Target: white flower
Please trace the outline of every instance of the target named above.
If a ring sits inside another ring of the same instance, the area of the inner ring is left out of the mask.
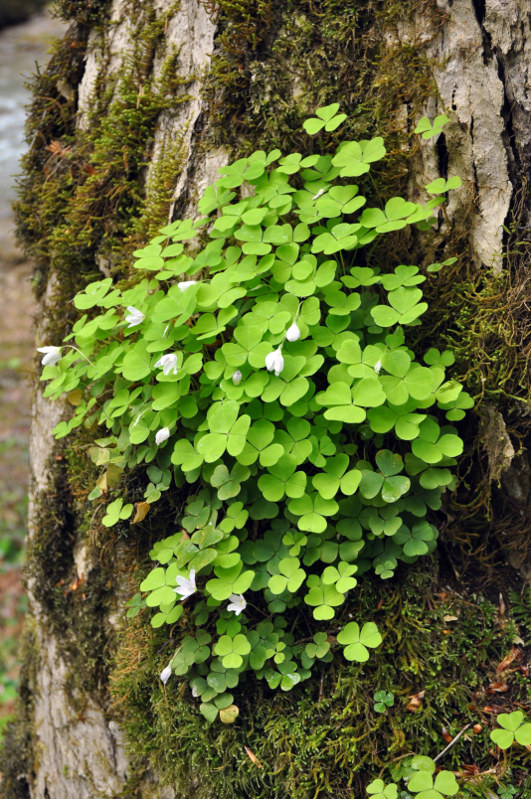
[[[170,664],[160,673],[160,679],[165,686],[170,677],[172,673],[172,669]]]
[[[198,282],[194,280],[190,280],[188,281],[182,281],[177,283],[178,288],[183,292],[190,286],[194,285]]]
[[[268,371],[273,371],[277,377],[282,371],[284,367],[284,360],[282,354],[280,346],[278,349],[268,354],[265,358],[265,366]]]
[[[144,320],[145,316],[142,312],[133,306],[127,306],[127,310],[129,311],[129,315],[125,316],[125,320],[128,324],[127,327],[130,328],[140,324]]]
[[[157,431],[155,438],[155,442],[158,446],[168,439],[170,435],[169,428],[163,427]]]
[[[300,338],[301,332],[295,320],[286,332],[286,339],[290,342],[296,341]]]
[[[233,611],[236,615],[240,615],[247,605],[247,603],[243,595],[231,594],[229,598],[230,603],[227,607],[228,610]]]
[[[37,348],[38,352],[44,353],[44,357],[43,357],[41,362],[43,366],[51,365],[55,365],[61,358],[61,348],[56,346],[46,346],[44,347]]]
[[[193,685],[192,688],[192,696],[196,699],[199,695],[198,689],[197,689],[196,685]]]
[[[375,370],[376,374],[379,374],[380,370],[381,370],[382,364],[381,360],[378,360],[374,367],[374,372]]]
[[[240,370],[235,370],[232,376],[232,380],[235,385],[238,385],[241,381],[243,376]]]
[[[168,375],[173,370],[173,374],[177,374],[177,355],[174,353],[169,353],[162,356],[155,364],[155,368],[162,368],[164,375]]]
[[[197,591],[196,586],[195,577],[196,571],[192,569],[189,574],[189,579],[181,576],[177,576],[176,581],[179,587],[173,589],[181,598],[183,600],[190,596]]]
[[[317,199],[324,194],[326,190],[325,188],[321,188],[315,195],[313,195],[312,199]]]

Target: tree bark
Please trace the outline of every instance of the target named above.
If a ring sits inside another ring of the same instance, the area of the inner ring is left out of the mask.
[[[155,771],[147,769],[137,780],[122,735],[119,716],[109,700],[111,664],[124,624],[124,601],[136,590],[124,565],[135,549],[114,540],[110,558],[64,464],[82,456],[74,435],[67,445],[53,441],[52,429],[68,412],[68,404],[51,403],[36,385],[31,440],[31,482],[27,578],[29,598],[28,633],[20,715],[25,725],[18,773],[12,758],[4,768],[5,798],[57,799],[131,796],[173,798],[181,795],[171,785],[163,786]],[[407,162],[408,195],[417,201],[424,185],[438,176],[461,175],[465,189],[452,194],[447,213],[431,243],[440,251],[457,236],[468,262],[480,273],[503,276],[508,264],[504,250],[513,213],[519,212],[518,225],[527,227],[527,213],[516,208],[526,187],[531,158],[530,17],[527,0],[441,0],[409,4],[402,14],[389,1],[370,4],[380,42],[374,45],[379,65],[388,57],[388,71],[399,70],[408,51],[432,72],[433,92],[419,100],[398,92],[389,127],[415,125],[420,116],[446,113],[452,118],[440,139],[422,142]],[[214,59],[225,49],[232,30],[214,5],[193,0],[146,2],[113,0],[106,18],[86,18],[74,10],[71,28],[61,48],[63,63],[73,52],[78,64],[64,78],[51,66],[59,103],[70,103],[69,146],[73,149],[91,133],[93,107],[106,95],[109,108],[120,93],[120,79],[133,60],[144,59],[137,73],[136,90],[140,99],[144,90],[140,74],[152,85],[167,80],[168,57],[173,53],[180,86],[172,79],[172,97],[158,113],[142,145],[148,164],[137,171],[145,206],[155,200],[161,168],[172,147],[176,156],[166,172],[166,213],[185,217],[230,154],[227,139],[235,152],[244,150],[249,136],[246,119],[232,120],[235,132],[215,130],[220,113],[215,91],[205,99],[204,87]],[[106,249],[104,225],[82,257],[82,268],[76,273],[75,258],[58,255],[48,238],[40,251],[35,233],[27,245],[37,260],[42,285],[37,344],[57,344],[56,330],[63,312],[72,322],[71,297],[95,273],[113,274],[116,252]],[[327,2],[250,3],[246,13],[262,27],[262,42],[241,58],[242,74],[254,73],[259,84],[261,69],[275,59],[275,46],[289,15],[307,20],[309,43],[320,20],[309,11],[330,12]],[[293,73],[285,75],[284,97],[314,110],[315,77],[296,68],[298,55],[293,53]],[[525,463],[516,469],[508,457],[502,467],[513,490],[524,479]],[[378,94],[377,74],[372,85],[360,86],[360,96],[345,95],[344,111],[354,110],[364,92]],[[45,160],[50,142],[43,133],[32,140],[33,157]],[[251,79],[244,100],[251,116],[260,117]],[[341,102],[347,88],[345,75],[335,82],[334,98]],[[351,36],[354,41],[366,35],[353,14]],[[262,5],[269,5],[273,17],[266,26],[260,16]],[[315,50],[315,69],[326,73],[327,65]],[[149,38],[146,29],[158,25],[157,33]],[[70,283],[65,291],[65,273],[70,270]],[[220,24],[225,26],[225,39],[220,40]],[[124,148],[124,175],[129,169]],[[294,134],[286,127],[285,142]],[[506,403],[499,412],[511,414]],[[193,779],[188,796],[195,796]],[[276,105],[261,98],[270,110]],[[22,209],[20,227],[26,225]]]

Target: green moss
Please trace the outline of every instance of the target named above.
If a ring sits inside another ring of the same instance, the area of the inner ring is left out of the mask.
[[[407,151],[412,143],[403,116],[405,107],[412,120],[428,97],[436,95],[437,91],[429,63],[416,43],[389,45],[384,35],[417,4],[383,0],[367,2],[317,3],[291,1],[280,5],[272,2],[247,3],[221,2],[219,51],[213,60],[206,91],[213,127],[211,132],[215,142],[244,154],[259,147],[307,147],[310,138],[301,132],[301,122],[315,107],[338,100],[349,118],[340,132],[343,138],[364,138],[382,134],[392,158],[385,161],[385,180],[380,172],[377,177],[380,192],[398,193],[407,176]],[[425,2],[425,14],[437,13],[435,3]],[[322,140],[324,151],[332,145],[335,136],[331,135]]]
[[[88,25],[99,26],[103,25],[108,18],[109,9],[111,4],[110,0],[56,0],[55,7],[56,12],[65,20],[72,20],[79,25]]]
[[[147,757],[152,768],[182,796],[193,794],[197,799],[218,795],[228,799],[308,799],[312,797],[362,797],[365,785],[383,769],[409,751],[434,755],[445,748],[442,726],[454,737],[468,722],[489,724],[490,714],[481,708],[492,700],[485,692],[490,681],[497,681],[496,666],[510,648],[515,634],[514,624],[499,616],[496,607],[480,595],[465,599],[452,591],[438,592],[437,577],[424,566],[410,571],[394,584],[366,584],[356,599],[356,618],[375,618],[385,635],[383,645],[366,664],[346,664],[339,658],[323,667],[320,680],[306,682],[289,693],[271,692],[251,678],[234,697],[242,712],[234,727],[205,723],[185,682],[173,676],[164,689],[157,677],[175,649],[159,631],[151,631],[141,616],[124,632],[113,681],[115,703],[138,765]],[[483,771],[493,766],[487,730],[463,736],[443,759],[444,766],[455,770],[472,761]],[[509,676],[510,693],[495,703],[499,707],[520,701],[527,702],[526,690],[516,676]],[[381,688],[395,693],[395,705],[382,716],[374,712],[372,694]],[[411,709],[410,697],[422,694],[416,710]],[[244,749],[248,747],[262,765],[260,769]],[[525,761],[515,758],[515,776],[523,766]]]
[[[28,120],[27,137],[32,146],[23,160],[24,171],[16,211],[19,237],[37,264],[37,293],[42,292],[52,270],[58,276],[61,296],[56,297],[57,304],[69,299],[87,282],[101,275],[98,269],[116,274],[126,267],[128,258],[145,234],[145,226],[138,223],[149,215],[149,225],[157,227],[164,222],[171,200],[169,189],[164,203],[161,193],[161,173],[167,185],[170,163],[176,180],[181,163],[177,146],[170,147],[163,164],[157,166],[154,188],[145,207],[145,173],[152,153],[155,124],[164,111],[174,111],[177,105],[189,99],[185,89],[195,76],[180,78],[175,67],[178,53],[164,53],[163,37],[165,17],[157,18],[152,8],[145,8],[144,23],[119,76],[94,90],[94,103],[82,131],[76,128],[75,89],[81,77],[86,41],[78,31],[70,32],[52,59],[46,73],[36,76],[33,87],[34,100]],[[156,46],[165,58],[159,79],[153,81],[151,69]],[[74,309],[66,305],[70,312],[62,316],[58,338],[74,321]]]

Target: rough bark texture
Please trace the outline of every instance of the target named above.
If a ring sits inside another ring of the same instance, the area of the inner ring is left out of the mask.
[[[75,688],[71,675],[72,663],[68,663],[57,642],[57,629],[51,631],[46,623],[46,611],[33,592],[33,576],[28,577],[28,586],[31,612],[35,622],[35,649],[39,653],[33,689],[32,726],[32,748],[38,765],[29,785],[30,796],[54,799],[75,796],[84,799],[115,796],[123,790],[128,776],[128,764],[117,724],[109,718],[99,692],[92,695]],[[180,72],[187,81],[187,100],[160,114],[154,133],[150,164],[145,178],[149,195],[150,174],[170,144],[179,141],[182,154],[183,172],[174,193],[174,202],[191,193],[186,176],[189,168],[200,174],[196,184],[199,191],[213,179],[224,156],[205,159],[197,168],[194,164],[194,129],[202,108],[200,96],[201,77],[207,72],[214,43],[215,25],[202,5],[193,0],[179,4],[166,0],[157,3],[157,15],[167,20],[164,31],[165,53],[178,52]],[[77,91],[78,98],[76,128],[86,129],[95,92],[117,81],[126,60],[130,58],[145,21],[143,15],[129,15],[127,3],[115,0],[106,26],[90,32],[85,58],[85,67]],[[66,412],[64,405],[46,400],[39,386],[35,395],[31,445],[31,481],[28,547],[42,532],[41,506],[54,491],[54,451],[52,430]],[[69,531],[73,560],[71,577],[86,581],[97,566],[97,553],[85,534],[73,529]],[[38,334],[39,340],[48,340],[50,322],[57,313],[57,277],[52,270],[42,302]],[[155,48],[149,66],[150,78],[156,82],[164,61]],[[146,795],[163,798],[175,796],[174,791],[152,787]],[[109,620],[102,617],[101,624],[107,624]]]
[[[11,777],[5,798],[29,795],[33,799],[51,799],[142,796],[177,797],[172,787],[159,787],[157,775],[143,776],[133,787],[131,769],[115,715],[108,702],[108,658],[115,645],[114,626],[122,624],[123,599],[131,595],[130,586],[120,587],[119,553],[102,571],[102,554],[90,520],[80,516],[75,497],[65,494],[64,447],[55,445],[51,430],[67,409],[44,399],[40,387],[36,389],[31,449],[32,463],[28,582],[30,601],[30,622],[34,637],[25,687],[27,730],[25,740],[25,760],[17,786]],[[440,0],[436,3],[415,5],[383,28],[388,47],[411,47],[430,64],[438,93],[426,102],[416,117],[447,112],[452,120],[437,143],[425,141],[410,162],[410,197],[417,199],[420,186],[440,175],[461,175],[465,188],[450,201],[448,219],[441,224],[438,242],[441,247],[456,225],[465,228],[472,260],[482,269],[492,266],[497,273],[504,271],[503,248],[515,194],[524,190],[531,159],[530,19],[527,0]],[[194,0],[143,2],[138,5],[126,0],[114,0],[107,19],[87,20],[91,28],[77,75],[74,139],[90,129],[94,96],[118,90],[119,79],[145,29],[147,6],[154,6],[161,32],[144,51],[143,73],[153,83],[167,64],[168,53],[174,53],[183,84],[157,118],[146,147],[150,159],[148,169],[141,172],[147,197],[157,179],[157,168],[172,147],[179,149],[178,166],[174,166],[166,210],[185,215],[204,187],[215,178],[217,167],[229,158],[223,146],[204,151],[210,111],[202,97],[202,86],[216,48],[217,12]],[[69,620],[62,627],[53,614],[79,611],[50,599],[52,594],[82,591],[72,587],[77,579],[88,587],[94,579],[102,581],[105,602],[92,610],[103,633],[93,641],[94,650],[85,662],[77,636],[85,635]],[[61,268],[56,268],[53,253],[45,253],[47,282],[38,334],[39,344],[47,343],[64,304],[85,279],[84,274],[74,278],[65,297]],[[41,577],[51,545],[55,550],[61,587],[42,589]],[[495,477],[508,468],[514,451],[498,411],[491,410],[505,442],[504,458]],[[311,79],[293,76],[292,87],[299,100],[311,89]],[[108,272],[111,260],[100,253],[92,272]],[[84,661],[90,674],[78,682],[75,677]],[[394,110],[406,122],[412,109],[406,106]],[[283,8],[282,1],[273,8],[279,21]],[[259,49],[253,54],[256,69],[262,56]],[[66,47],[83,38],[74,33]],[[352,29],[352,37],[364,36],[360,30]],[[342,86],[337,85],[337,99],[341,100]],[[280,35],[273,24],[270,37]]]

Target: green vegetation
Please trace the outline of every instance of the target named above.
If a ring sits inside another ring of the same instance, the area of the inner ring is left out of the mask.
[[[176,525],[183,530],[154,545],[150,555],[158,564],[140,584],[148,606],[158,609],[152,625],[175,624],[183,617],[183,602],[199,591],[203,596],[184,617],[186,633],[192,620],[199,632],[183,636],[160,679],[186,674],[206,719],[233,723],[239,711],[232,694],[244,672],[251,669],[272,688],[293,689],[323,657],[330,661],[330,645],[301,612],[305,602],[317,622],[332,620],[361,575],[371,568],[384,580],[392,577],[400,559],[408,564],[433,550],[438,531],[427,519],[428,509],[440,509],[442,493],[454,482],[450,468],[464,447],[453,426],[438,422],[461,420],[472,403],[462,386],[444,376],[453,354],[430,348],[422,366],[406,343],[404,328],[417,325],[426,309],[419,286],[425,279],[416,266],[401,265],[389,272],[372,265],[362,252],[380,236],[415,223],[426,228],[443,199],[440,195],[422,205],[391,197],[383,209],[368,206],[353,180],[369,173],[372,164],[386,156],[382,139],[340,142],[333,156],[257,152],[220,169],[222,176],[199,200],[200,219],[173,222],[134,256],[141,274],[154,274],[121,291],[110,278],[91,283],[73,299],[76,307],[85,312],[62,347],[42,347],[47,397],[75,396],[76,412],[54,429],[60,439],[79,426],[105,426],[111,434],[97,439],[88,454],[103,470],[88,499],[101,498],[123,472],[145,465],[148,482],[134,521],[139,523],[165,490],[192,486]],[[353,621],[335,634],[347,660],[364,662],[382,639],[374,622],[363,619],[363,626]],[[334,130],[346,119],[336,103],[321,109],[303,125],[310,134]],[[101,524],[111,527],[132,517],[134,506],[119,496],[107,505]],[[209,223],[208,243],[187,253],[183,244]],[[445,192],[447,188],[428,186],[429,193]]]
[[[151,626],[153,615],[136,589],[150,568],[149,550],[168,533],[168,519],[182,518],[184,493],[166,491],[162,480],[152,480],[151,498],[162,493],[143,522],[105,526],[87,498],[103,471],[103,489],[114,491],[122,473],[85,457],[95,434],[80,427],[69,435],[67,448],[58,445],[52,498],[39,498],[42,522],[29,558],[28,572],[36,582],[43,622],[57,632],[61,651],[72,667],[72,679],[107,708],[109,672],[113,704],[108,713],[123,727],[134,764],[122,797],[135,795],[149,766],[182,796],[272,799],[363,796],[367,783],[378,778],[399,783],[403,775],[397,771],[405,753],[417,752],[434,757],[446,747],[444,735],[455,737],[469,722],[484,728],[477,733],[468,728],[440,762],[448,770],[467,771],[462,794],[482,798],[504,785],[524,795],[529,789],[527,751],[516,744],[498,759],[489,734],[498,713],[530,706],[520,638],[527,641],[524,594],[514,617],[510,604],[504,613],[491,601],[515,575],[506,568],[500,542],[524,561],[527,517],[506,507],[496,490],[501,464],[491,482],[485,456],[476,441],[478,417],[488,403],[501,416],[494,442],[506,431],[518,450],[529,424],[517,398],[528,395],[525,295],[528,249],[518,238],[517,214],[507,242],[507,270],[500,276],[475,266],[468,256],[467,240],[474,199],[461,192],[462,208],[448,225],[444,249],[461,257],[423,285],[428,306],[421,326],[408,329],[408,347],[419,353],[433,347],[455,351],[454,375],[475,396],[476,408],[460,435],[466,440],[458,486],[429,520],[443,527],[441,550],[383,582],[368,571],[356,588],[355,619],[374,619],[384,640],[365,663],[327,658],[340,647],[327,637],[352,622],[348,603],[338,606],[333,626],[322,623],[324,638],[305,634],[315,664],[312,677],[288,692],[272,691],[250,671],[235,725],[206,724],[182,677],[173,676],[164,687],[159,677],[175,651],[178,636],[196,634],[182,616],[175,628]],[[220,30],[207,90],[208,114],[196,140],[203,152],[220,143],[230,149],[234,161],[259,149],[308,152],[308,137],[301,124],[312,108],[333,102],[340,92],[346,116],[343,138],[357,140],[383,136],[388,153],[358,185],[370,204],[382,208],[390,197],[405,194],[411,155],[416,152],[418,136],[412,133],[427,99],[437,92],[421,41],[389,45],[394,25],[415,7],[438,29],[444,15],[435,2],[339,2],[332,0],[287,3],[280,13],[277,4],[221,1]],[[69,302],[77,291],[102,278],[98,263],[115,279],[132,278],[127,259],[162,225],[184,153],[178,141],[158,168],[157,196],[147,201],[142,177],[158,116],[151,102],[140,100],[141,116],[136,115],[140,85],[151,86],[152,57],[164,54],[163,18],[147,23],[145,4],[130,4],[139,15],[137,53],[117,77],[117,94],[101,90],[90,128],[76,131],[75,103],[57,91],[63,80],[76,89],[83,68],[87,28],[80,24],[57,50],[47,71],[37,78],[18,221],[20,232],[38,263],[35,284],[42,291],[50,274],[57,275],[58,294],[49,301],[55,343],[84,315]],[[1,769],[13,796],[28,797],[21,771],[32,774],[31,704],[38,653],[28,638],[21,705],[7,741]],[[441,240],[412,234],[405,228],[375,241],[372,264],[416,263],[424,267],[441,258]],[[72,589],[74,529],[95,555],[85,597]],[[105,624],[117,592],[128,605],[129,621],[116,640]],[[131,472],[124,490],[139,498],[149,485],[143,468]],[[394,693],[396,703],[381,714],[373,710],[376,687]],[[321,133],[322,154],[336,153],[338,133]],[[155,89],[154,105],[171,111],[176,96]],[[104,174],[107,162],[110,170],[101,195],[87,165]],[[498,673],[495,667],[516,648],[519,654],[510,669]],[[503,679],[507,692],[491,694],[489,687]],[[103,132],[102,121],[107,114],[114,122]],[[120,140],[130,143],[124,160]],[[519,631],[511,619],[523,619]]]
[[[356,613],[374,618],[383,636],[383,642],[366,663],[344,664],[337,657],[318,671],[318,678],[305,681],[289,692],[273,691],[251,675],[240,698],[240,717],[234,725],[206,724],[197,710],[201,699],[191,698],[183,680],[173,678],[164,686],[157,677],[168,661],[167,635],[163,628],[149,629],[150,609],[142,609],[124,631],[114,670],[114,700],[140,771],[145,757],[165,782],[183,796],[193,790],[198,799],[206,799],[214,793],[232,799],[252,796],[261,799],[362,796],[367,784],[380,775],[386,782],[402,780],[404,755],[413,752],[434,757],[447,746],[440,732],[444,726],[452,739],[470,724],[439,764],[448,771],[462,771],[464,764],[473,764],[463,795],[485,798],[487,788],[496,791],[495,775],[486,773],[496,764],[488,731],[495,724],[496,708],[527,701],[527,683],[514,662],[502,673],[496,669],[512,648],[516,630],[489,601],[474,594],[464,599],[454,592],[440,592],[433,570],[424,564],[413,566],[392,581],[381,582],[378,577],[366,577],[356,603]],[[375,711],[367,686],[386,685],[396,698],[384,715]],[[523,747],[511,748],[514,785],[522,786],[529,754]],[[488,686],[500,680],[500,673],[510,689],[493,697]],[[348,623],[348,607],[344,608],[338,621]],[[476,733],[471,726],[479,723],[483,728]],[[505,773],[501,759],[497,773]],[[246,750],[246,746],[258,761],[259,767]]]

